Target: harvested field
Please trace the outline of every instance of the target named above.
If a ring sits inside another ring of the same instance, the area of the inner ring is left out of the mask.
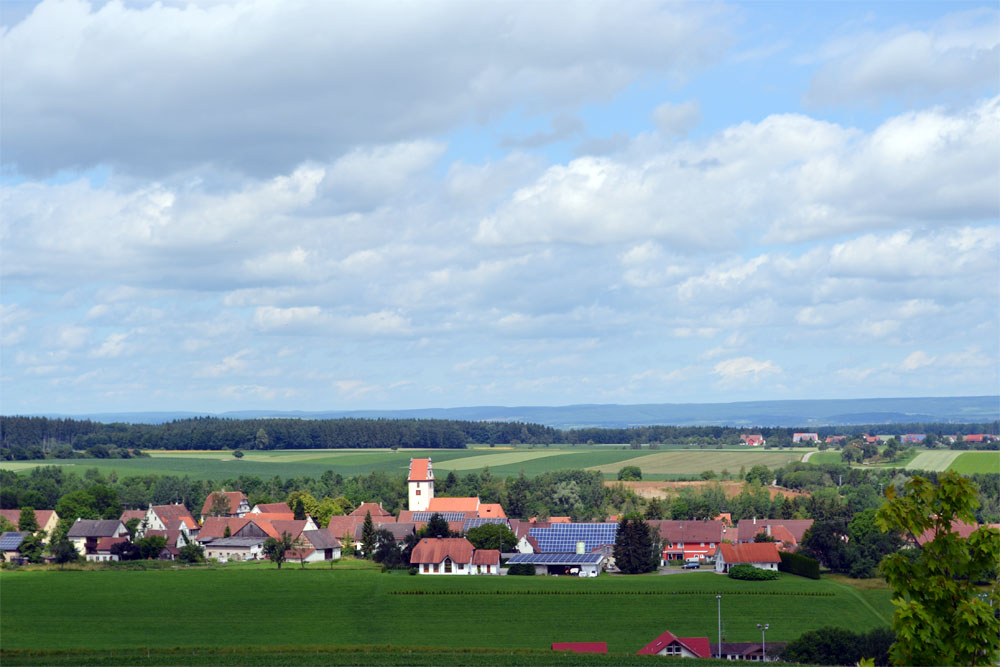
[[[744,482],[736,481],[695,481],[681,482],[659,481],[632,481],[622,483],[643,498],[664,498],[670,496],[678,495],[682,489],[688,488],[697,491],[707,486],[714,484],[720,485],[728,497],[735,497],[741,492],[744,486]],[[809,496],[807,492],[796,491],[779,487],[768,487],[772,499],[779,495],[790,497],[801,496]],[[605,482],[610,486],[619,482]]]

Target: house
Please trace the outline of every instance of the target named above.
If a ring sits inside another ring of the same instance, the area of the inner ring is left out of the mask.
[[[166,505],[150,505],[144,517],[141,528],[142,536],[149,530],[181,530],[187,533],[198,531],[199,525],[189,510],[183,504],[170,504]]]
[[[421,574],[499,574],[500,551],[496,550],[475,550],[472,544],[465,538],[423,538],[412,549],[410,563]]]
[[[724,642],[720,645],[716,643],[710,643],[712,657],[718,657],[725,660],[762,661],[775,661],[779,660],[788,642],[768,642],[764,644],[757,642]]]
[[[531,536],[529,532],[530,528],[538,526],[538,523],[533,524],[529,522],[513,519],[509,521],[510,530],[514,533],[518,540],[515,550],[521,554],[527,554],[538,553],[540,549],[537,539]]]
[[[246,517],[241,518],[227,517],[206,517],[197,535],[197,541],[203,546],[212,541],[226,537],[231,536],[252,520]]]
[[[124,537],[128,535],[128,531],[120,520],[99,520],[77,519],[68,532],[67,537],[74,545],[80,554],[86,556],[88,560],[92,560],[90,556],[96,556],[99,538],[111,538]]]
[[[434,513],[451,513],[455,512],[472,513],[474,517],[479,517],[480,498],[476,497],[436,497],[429,500],[427,511]]]
[[[711,657],[709,641],[707,637],[676,637],[670,631],[666,631],[638,651],[636,655],[654,655],[689,658],[707,658]]]
[[[137,509],[135,510],[127,509],[122,512],[119,518],[122,523],[127,525],[130,520],[137,519],[141,523],[146,515],[146,510]]]
[[[966,539],[982,526],[976,523],[970,523],[960,520],[956,520],[951,523],[949,532],[956,533],[960,538]],[[916,538],[917,542],[921,546],[935,539],[937,532],[933,529],[929,529]],[[997,527],[997,524],[984,524],[990,527]]]
[[[326,562],[340,559],[342,549],[340,541],[325,530],[304,530],[301,534],[301,545],[294,547],[286,552],[286,560],[294,561],[315,562]]]
[[[761,569],[772,570],[777,570],[781,561],[777,544],[769,542],[733,545],[728,543],[721,544],[716,558],[715,567],[716,572],[727,573],[732,565],[744,563],[752,565]]]
[[[754,518],[740,520],[737,529],[736,544],[742,544],[753,543],[757,534],[763,532],[772,536],[783,551],[795,551],[801,543],[807,530],[813,525],[813,519],[760,519]]]
[[[272,514],[289,515],[288,518],[294,518],[294,513],[287,503],[282,502],[280,503],[260,503],[254,506],[249,512],[253,514]]]
[[[35,509],[34,511],[37,523],[40,531],[45,531],[47,535],[52,535],[57,526],[60,518],[54,510],[49,510]],[[0,510],[0,516],[2,516],[12,523],[16,527],[19,525],[21,510],[10,510]]]
[[[158,536],[163,537],[166,541],[166,547],[171,547],[177,549],[184,546],[194,539],[189,537],[185,532],[179,529],[173,530],[147,530],[144,537]]]
[[[801,433],[795,432],[792,439],[793,443],[810,442],[819,442],[819,437],[817,433],[813,432],[803,432]]]
[[[251,509],[247,498],[241,491],[230,491],[228,492],[223,489],[209,494],[204,503],[200,514],[202,522],[209,516],[223,516],[240,518],[249,513]],[[226,512],[213,514],[213,510],[219,510],[218,504],[220,496],[224,497],[228,504]]]
[[[990,434],[969,434],[963,436],[963,441],[967,443],[984,443],[993,441],[997,437]]]
[[[846,442],[847,436],[843,435],[831,435],[826,437],[825,442],[828,444],[840,444]]]
[[[266,537],[231,537],[214,540],[205,546],[207,558],[216,558],[219,562],[255,560],[263,558],[263,543]]]
[[[668,520],[653,520],[646,522],[651,526],[658,528],[660,536],[664,543],[661,560],[664,565],[667,561],[686,560],[696,558],[702,561],[714,558],[718,545],[724,540],[725,528],[722,521],[690,521]]]
[[[576,653],[607,653],[607,646],[606,642],[552,642],[551,649],[555,651],[566,651]]]
[[[430,500],[434,498],[434,479],[431,458],[411,458],[407,482],[408,486],[408,510],[413,511],[427,511]]]
[[[6,562],[18,560],[21,558],[19,548],[23,540],[31,533],[25,532],[3,532],[0,536],[0,550]]]
[[[354,517],[358,517],[363,520],[367,514],[371,514],[373,521],[389,522],[395,520],[392,514],[386,510],[382,508],[381,503],[363,502],[360,506],[351,512],[348,516]]]
[[[119,561],[120,559],[117,554],[112,553],[112,548],[117,544],[128,542],[128,536],[122,536],[120,537],[102,537],[97,540],[96,548],[94,554],[86,553],[86,560],[100,562]]]
[[[901,439],[901,442],[905,444],[912,444],[921,442],[926,439],[926,434],[904,434]]]
[[[762,446],[766,445],[766,440],[762,434],[745,434],[740,436],[742,444],[750,446]]]

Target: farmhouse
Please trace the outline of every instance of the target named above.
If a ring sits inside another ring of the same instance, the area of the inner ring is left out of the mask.
[[[168,505],[150,505],[143,520],[142,531],[155,530],[181,530],[186,533],[199,530],[199,525],[188,509],[183,504],[170,504]]]
[[[47,535],[51,535],[57,526],[59,517],[54,510],[48,510],[36,509],[34,512],[40,531],[45,531]],[[0,510],[0,516],[2,516],[12,523],[15,527],[19,525],[21,510],[11,509],[6,510]]]
[[[742,444],[750,446],[762,446],[766,445],[766,440],[762,434],[745,434],[740,436]]]
[[[652,520],[647,522],[650,526],[658,528],[664,544],[661,562],[684,560],[696,558],[702,561],[713,558],[724,537],[725,529],[722,521],[700,521]]]
[[[410,561],[420,574],[499,574],[500,551],[496,550],[475,550],[472,544],[464,538],[424,538],[413,548]]]
[[[778,565],[781,561],[777,544],[764,542],[735,545],[724,543],[720,546],[716,559],[715,566],[716,571],[720,573],[728,573],[731,566],[742,563],[746,563],[761,569],[778,570]]]
[[[815,522],[811,519],[760,519],[755,518],[740,520],[737,527],[737,544],[744,544],[753,543],[757,534],[764,533],[773,537],[781,550],[788,551],[796,550],[801,543],[806,532]]]
[[[206,499],[201,511],[201,519],[204,523],[205,518],[210,516],[242,517],[251,511],[248,500],[242,492],[238,491],[232,491],[228,492],[224,490],[210,493]],[[227,504],[227,511],[223,514],[213,514],[213,510],[218,510],[217,499],[220,495],[225,497]]]
[[[669,631],[665,632],[637,652],[637,655],[654,655],[689,658],[707,658],[711,657],[709,641],[707,637],[677,637]]]
[[[254,506],[250,511],[251,514],[268,514],[283,515],[277,518],[294,519],[294,512],[285,502],[279,503],[260,503]]]
[[[68,532],[67,537],[74,545],[80,554],[86,556],[88,560],[94,560],[97,554],[98,539],[103,538],[114,538],[128,536],[128,531],[120,520],[91,520],[78,518]]]
[[[123,536],[121,537],[103,537],[98,539],[96,546],[95,553],[86,555],[86,560],[91,561],[105,562],[112,561],[119,561],[120,559],[117,554],[112,553],[112,548],[117,544],[123,543],[128,541],[128,537]]]
[[[794,433],[792,440],[794,443],[807,442],[819,442],[819,437],[817,433],[813,432],[803,432],[801,433]]]

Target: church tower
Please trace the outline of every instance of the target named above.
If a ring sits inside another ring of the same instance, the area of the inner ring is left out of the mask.
[[[434,496],[434,481],[431,458],[411,458],[408,480],[409,499],[408,510],[413,511],[427,511],[430,501]]]

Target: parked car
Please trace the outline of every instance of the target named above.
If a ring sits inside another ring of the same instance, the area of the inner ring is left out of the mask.
[[[700,569],[701,565],[697,562],[686,562],[682,567],[682,569]]]

